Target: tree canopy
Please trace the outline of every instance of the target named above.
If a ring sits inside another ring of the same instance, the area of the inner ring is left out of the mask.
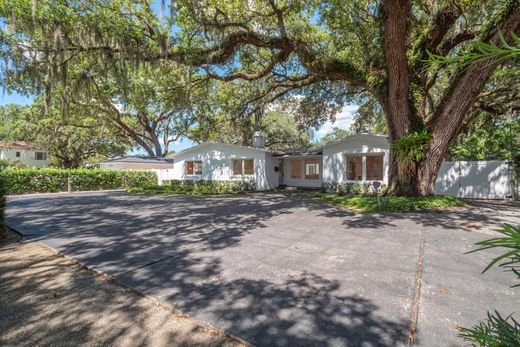
[[[131,143],[114,127],[112,123],[102,119],[94,113],[89,113],[77,108],[72,107],[65,123],[62,118],[60,110],[56,107],[51,108],[48,113],[42,115],[42,100],[37,100],[35,104],[27,106],[9,105],[0,107],[0,141],[7,141],[21,140],[31,142],[49,150],[51,155],[51,165],[66,168],[76,168],[108,158],[123,155],[131,147]]]
[[[123,75],[145,64],[163,63],[173,68],[179,64],[188,66],[203,77],[224,82],[246,81],[260,90],[254,98],[255,108],[261,108],[278,98],[300,96],[299,110],[312,120],[331,119],[344,102],[372,98],[384,116],[391,143],[425,130],[429,135],[424,157],[411,164],[415,174],[402,177],[398,174],[399,158],[392,155],[390,169],[390,186],[398,194],[431,195],[438,170],[452,143],[467,123],[488,82],[503,61],[500,56],[488,56],[469,65],[437,64],[432,68],[426,62],[431,55],[448,58],[465,53],[478,52],[483,41],[499,48],[513,43],[520,30],[520,0],[453,1],[365,0],[248,0],[238,1],[210,0],[183,0],[172,3],[163,18],[156,16],[149,1],[118,1],[96,0],[59,1],[0,0],[0,16],[6,18],[6,29],[2,31],[2,54],[7,60],[4,76],[8,82],[31,81],[30,86],[46,90],[67,81],[67,65],[81,61],[84,75]],[[510,88],[509,93],[519,95],[517,85]]]

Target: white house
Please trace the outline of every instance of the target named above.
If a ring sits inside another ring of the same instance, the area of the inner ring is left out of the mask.
[[[272,151],[264,148],[264,140],[262,134],[256,133],[254,138],[252,147],[212,142],[205,143],[195,146],[174,154],[174,160],[172,173],[168,178],[175,179],[234,180],[243,180],[250,179],[255,181],[258,190],[265,190],[283,186],[318,188],[324,183],[350,181],[359,183],[377,181],[387,184],[389,144],[385,136],[366,134],[354,135],[341,140],[314,147],[304,151]]]
[[[37,168],[44,168],[50,166],[50,158],[49,151],[33,144],[22,141],[11,141],[13,142],[0,143],[0,160],[4,160],[15,163],[18,167]]]

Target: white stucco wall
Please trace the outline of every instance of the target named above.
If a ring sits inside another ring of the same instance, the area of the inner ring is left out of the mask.
[[[321,155],[309,155],[305,156],[296,156],[284,157],[284,184],[288,186],[301,187],[307,187],[318,188],[322,186],[323,168],[324,168]],[[320,163],[319,174],[319,179],[305,179],[305,159],[318,159]],[[301,178],[297,179],[291,178],[291,172],[292,168],[291,160],[300,160],[300,168]]]
[[[29,168],[44,168],[50,166],[50,155],[48,151],[40,150],[30,150],[11,148],[0,148],[0,160],[7,160],[13,162],[19,162],[25,164]],[[42,152],[47,153],[47,160],[36,160],[35,152]],[[17,152],[20,152],[20,157],[15,156]]]
[[[170,176],[176,179],[194,179],[217,180],[236,180],[255,179],[258,190],[266,190],[276,187],[276,180],[272,158],[270,153],[260,149],[220,143],[207,143],[178,153],[174,155],[173,174]],[[233,159],[254,159],[255,173],[254,175],[237,176],[233,175]],[[197,160],[202,161],[202,176],[184,174],[186,161]]]
[[[384,154],[383,165],[383,183],[388,184],[389,144],[386,138],[382,136],[368,135],[360,135],[360,136],[344,141],[323,147],[323,182],[343,182],[347,180],[346,173],[346,156],[349,154],[362,154],[366,153],[366,155]],[[363,164],[363,178],[365,176],[365,165]],[[363,158],[363,163],[366,162]],[[362,181],[354,181],[357,182],[364,182]]]
[[[508,162],[506,161],[447,161],[442,163],[435,184],[435,194],[442,195],[447,195],[465,198],[490,199],[505,199],[512,196],[512,179]]]

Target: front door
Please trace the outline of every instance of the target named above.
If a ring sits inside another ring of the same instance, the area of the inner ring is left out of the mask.
[[[279,159],[278,168],[279,180],[278,185],[280,186],[285,185],[284,178],[284,163],[283,159]]]

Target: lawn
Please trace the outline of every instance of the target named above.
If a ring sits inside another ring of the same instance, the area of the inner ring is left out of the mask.
[[[347,206],[356,209],[363,213],[377,213],[388,212],[411,211],[421,209],[445,209],[453,207],[461,206],[465,204],[464,200],[459,198],[448,196],[420,197],[399,197],[395,196],[385,197],[375,197],[371,196],[359,197],[353,197],[341,196],[334,194],[328,194],[320,192],[312,192],[311,196],[333,202],[343,206]]]

